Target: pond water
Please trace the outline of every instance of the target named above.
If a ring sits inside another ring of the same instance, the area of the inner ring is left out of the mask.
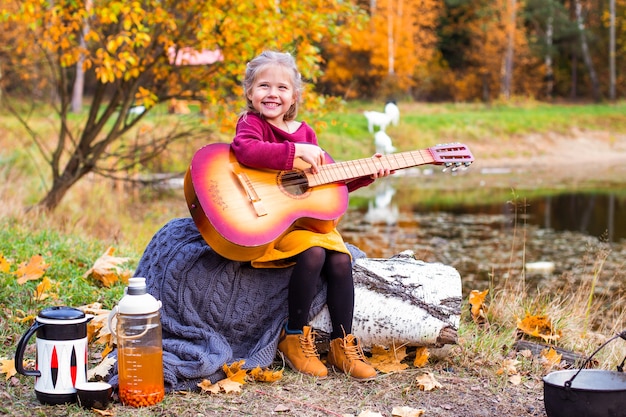
[[[340,228],[345,239],[365,251],[368,257],[388,258],[404,250],[413,250],[417,258],[429,262],[441,262],[456,267],[463,279],[464,292],[478,288],[485,288],[499,279],[518,278],[537,288],[559,289],[564,285],[574,285],[592,279],[596,271],[600,271],[602,280],[596,291],[608,294],[621,293],[626,277],[626,199],[623,192],[558,192],[511,202],[505,198],[494,203],[469,203],[458,197],[455,202],[432,203],[421,201],[420,196],[425,194],[425,190],[413,190],[406,182],[384,180],[371,190],[361,189],[355,193],[356,200],[342,220]],[[549,266],[543,269],[536,269],[536,265]]]
[[[517,214],[525,219],[529,224],[536,225],[543,229],[551,229],[557,231],[568,231],[577,232],[615,242],[626,238],[626,197],[611,193],[570,192],[563,194],[542,197],[528,200],[514,208],[510,203],[479,205],[459,205],[448,209],[450,213],[460,215],[470,214],[483,215],[506,214],[510,216]]]

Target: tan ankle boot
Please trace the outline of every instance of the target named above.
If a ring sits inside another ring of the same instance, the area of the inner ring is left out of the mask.
[[[337,338],[331,341],[327,360],[329,364],[356,379],[363,381],[371,380],[376,377],[377,371],[367,361],[357,338],[350,333],[343,338]]]
[[[281,332],[279,340],[278,349],[283,355],[284,361],[294,370],[306,374],[322,378],[327,376],[328,370],[324,364],[320,361],[315,344],[314,335],[310,326],[304,326],[302,334],[287,334],[284,328]]]

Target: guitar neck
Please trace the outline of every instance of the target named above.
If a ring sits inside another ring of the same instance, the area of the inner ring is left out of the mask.
[[[309,169],[305,170],[305,174],[309,182],[309,186],[315,186],[351,180],[357,178],[370,175],[377,173],[381,169],[388,169],[393,171],[428,164],[434,163],[435,159],[429,149],[404,152],[349,161],[333,163],[321,166],[317,174],[313,174]]]

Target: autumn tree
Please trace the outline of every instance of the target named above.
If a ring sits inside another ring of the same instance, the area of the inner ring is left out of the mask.
[[[232,127],[241,108],[239,83],[247,61],[264,49],[278,49],[294,53],[305,79],[316,80],[320,73],[320,56],[318,46],[325,39],[339,44],[347,40],[336,27],[358,13],[351,2],[314,0],[236,0],[151,0],[133,1],[111,0],[5,0],[0,7],[0,31],[15,30],[20,33],[10,54],[3,54],[0,84],[3,92],[3,103],[21,122],[49,166],[51,176],[47,192],[39,204],[49,210],[56,208],[69,189],[88,173],[111,175],[146,162],[160,153],[174,141],[199,133],[196,127],[182,123],[156,127],[142,124],[150,113],[172,98],[194,99],[208,103],[210,117]],[[45,104],[51,105],[57,117],[56,139],[44,138],[29,118],[25,104],[34,112],[45,113]],[[72,94],[80,78],[81,68],[90,82],[89,105],[85,112],[74,117],[71,112]],[[191,65],[195,54],[204,51],[219,51],[219,60],[205,65]],[[38,99],[26,104],[24,97]]]
[[[437,37],[436,28],[442,5],[441,0],[376,0],[367,6],[370,23],[350,29],[353,41],[350,45],[327,46],[329,64],[322,81],[333,85],[335,91],[350,97],[350,92],[363,96],[388,98],[395,95],[407,95],[420,81],[416,75],[421,74],[436,54]],[[352,81],[344,84],[343,80]]]

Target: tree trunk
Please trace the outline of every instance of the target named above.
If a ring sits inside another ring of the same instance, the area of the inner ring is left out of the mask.
[[[62,174],[61,175],[53,174],[52,186],[51,187],[43,199],[39,201],[38,206],[42,207],[49,211],[54,211],[60,202],[72,186],[78,182],[83,177],[93,170],[93,166],[80,163],[80,156],[76,152],[67,163]],[[54,167],[52,172],[56,172]]]
[[[554,86],[554,77],[552,57],[553,37],[553,30],[554,32],[553,21],[554,19],[552,6],[550,9],[550,14],[548,17],[546,29],[546,54],[545,58],[546,74],[546,95],[548,98],[552,98]]]
[[[355,285],[355,304],[353,326],[353,334],[359,338],[365,348],[373,345],[390,346],[439,346],[456,343],[461,311],[462,292],[460,274],[452,267],[437,263],[427,263],[415,259],[411,251],[407,251],[388,259],[378,259],[366,258],[357,260],[353,269]],[[325,307],[310,323],[321,336],[321,340],[328,337],[331,328],[330,317]]]
[[[595,101],[599,101],[601,99],[599,83],[593,64],[588,46],[584,22],[582,14],[582,7],[581,0],[575,0],[575,9],[578,28],[580,36],[582,56],[590,77],[592,89],[592,95]]]
[[[393,9],[392,0],[388,0],[387,9],[387,24],[388,58],[388,74],[394,74],[395,70],[395,51],[394,28]]]
[[[501,91],[503,96],[507,101],[510,97],[512,92],[513,74],[514,46],[515,42],[516,20],[516,6],[517,0],[509,0],[510,14],[510,18],[507,33],[508,38],[507,41],[507,45],[505,54],[502,87]]]
[[[616,18],[615,0],[610,0],[609,3],[610,12],[609,45],[609,70],[610,74],[609,93],[609,99],[613,102],[616,98],[616,39],[615,16]]]

